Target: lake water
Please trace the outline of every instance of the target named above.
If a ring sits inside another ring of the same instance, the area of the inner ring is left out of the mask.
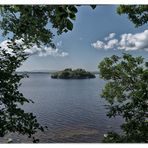
[[[50,75],[46,74],[29,74],[29,78],[23,79],[22,84],[20,90],[24,95],[26,97],[31,99],[36,103],[32,104],[26,104],[24,107],[25,111],[32,112],[37,116],[38,121],[44,126],[48,126],[48,130],[43,133],[40,132],[36,134],[36,137],[40,139],[40,142],[44,143],[57,142],[71,142],[76,143],[80,142],[84,143],[86,142],[90,143],[92,142],[99,143],[103,139],[103,135],[110,131],[115,131],[120,132],[120,125],[122,121],[120,117],[112,119],[106,118],[106,110],[104,105],[106,104],[105,100],[100,97],[101,91],[104,85],[104,81],[100,79],[98,74],[95,79],[71,80],[50,79]],[[27,143],[31,141],[31,140],[24,136],[20,136],[15,134],[9,134],[2,139],[1,138],[1,142],[5,141],[8,138],[13,138],[14,142],[20,142]]]

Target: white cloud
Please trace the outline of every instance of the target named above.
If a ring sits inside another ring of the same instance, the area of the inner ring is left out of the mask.
[[[66,52],[60,51],[58,48],[54,49],[51,47],[42,47],[38,48],[36,45],[34,46],[30,49],[26,49],[25,52],[28,54],[32,55],[45,56],[50,56],[59,57],[63,57],[68,56],[68,53]]]
[[[57,48],[55,49],[51,47],[49,47],[41,46],[40,48],[35,45],[33,46],[29,49],[27,48],[25,49],[25,53],[32,55],[45,56],[49,56],[60,57],[64,57],[69,55],[67,52],[61,51]],[[5,48],[6,49],[8,53],[12,53],[12,49],[11,49],[8,47],[7,47],[9,40],[6,40],[2,42],[1,41],[0,46],[1,48]],[[21,40],[17,40],[16,42],[17,44],[21,44],[24,42]],[[63,42],[59,43],[62,44],[62,43]]]
[[[133,34],[128,33],[130,34],[122,34],[121,36],[121,40],[120,40],[118,49],[133,50],[141,50],[139,49],[144,50],[148,50],[148,30],[145,30],[144,32]]]
[[[105,50],[113,48],[118,45],[118,40],[117,39],[113,39],[111,40],[110,40],[106,43],[103,42],[98,40],[97,42],[91,44],[94,48],[99,49],[107,49]]]
[[[148,51],[148,30],[146,30],[140,33],[132,34],[130,33],[126,34],[126,33],[121,35],[119,39],[111,39],[104,41],[105,42],[99,40],[94,43],[90,44],[95,48],[100,49],[116,49],[129,51],[130,50],[143,50]]]
[[[107,42],[107,45],[106,43],[104,47],[105,49],[109,49],[113,48],[118,45],[118,40],[117,39],[114,39],[110,40]]]
[[[111,33],[107,36],[109,37],[105,37],[104,40],[107,41],[115,37],[116,34],[115,33]]]
[[[105,47],[105,43],[99,40],[96,42],[91,44],[94,48],[101,49]]]
[[[11,49],[7,47],[8,43],[6,43],[10,40],[6,40],[0,43],[0,47],[7,50],[8,53],[12,53],[12,49]]]

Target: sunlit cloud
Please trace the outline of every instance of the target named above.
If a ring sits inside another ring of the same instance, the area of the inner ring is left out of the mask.
[[[69,55],[69,53],[67,52],[65,52],[57,48],[48,47],[44,46],[38,47],[35,45],[30,48],[27,48],[24,50],[26,54],[32,55],[36,55],[41,57],[43,56],[47,56],[60,57],[64,57]],[[8,53],[12,53],[12,49],[7,46],[9,44],[6,42],[9,42],[9,40],[6,40],[2,42],[1,41],[0,46],[1,48],[6,50]],[[19,45],[23,43],[23,42],[22,40],[18,40],[15,42]],[[62,42],[59,42],[59,46],[61,46]]]
[[[91,44],[92,46],[93,47],[97,49],[106,49],[104,50],[111,49],[116,49],[128,51],[135,50],[143,50],[148,51],[148,30],[146,30],[140,33],[137,33],[133,34],[129,33],[121,34],[119,39],[116,39],[114,38],[115,34],[113,35],[109,34],[109,36],[105,38],[104,37],[104,41],[101,41],[99,40]]]
[[[115,33],[111,33],[106,37],[105,36],[104,40],[107,41],[115,37],[116,34]]]

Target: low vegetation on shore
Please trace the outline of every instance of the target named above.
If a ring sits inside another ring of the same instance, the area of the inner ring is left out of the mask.
[[[70,68],[66,69],[65,69],[61,71],[55,73],[51,75],[51,78],[56,79],[86,79],[95,78],[95,75],[93,73],[86,71],[83,69],[77,69],[73,70]]]

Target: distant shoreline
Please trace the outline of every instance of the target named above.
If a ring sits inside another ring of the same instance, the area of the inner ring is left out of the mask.
[[[52,74],[56,72],[57,72],[59,71],[54,71],[50,72],[52,71],[46,72],[37,72],[23,71],[18,71],[16,73],[20,74],[18,73],[23,74]],[[99,72],[94,71],[90,72],[94,74],[99,74]]]

